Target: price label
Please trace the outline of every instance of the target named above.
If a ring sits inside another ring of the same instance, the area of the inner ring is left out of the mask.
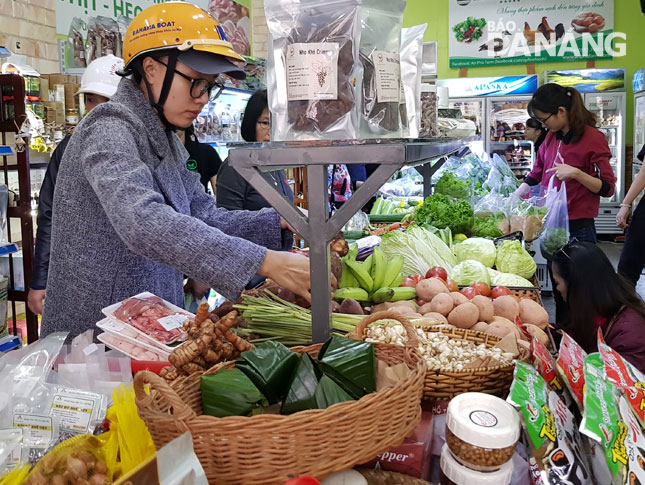
[[[178,328],[182,328],[185,321],[188,320],[188,316],[184,315],[176,314],[175,315],[171,315],[161,318],[157,320],[164,328],[165,330],[170,331]]]

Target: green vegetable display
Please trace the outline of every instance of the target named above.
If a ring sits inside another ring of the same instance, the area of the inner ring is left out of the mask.
[[[483,30],[486,25],[486,19],[482,18],[468,17],[466,20],[455,25],[452,29],[457,40],[461,42],[465,42],[469,43],[473,40],[477,40],[481,38],[483,34]]]
[[[487,268],[481,262],[473,260],[465,260],[453,268],[452,274],[452,278],[458,285],[467,286],[477,282],[483,282],[489,285],[491,284],[490,276]]]
[[[491,280],[492,286],[502,286],[518,288],[533,288],[534,286],[531,282],[526,279],[514,274],[497,272],[495,275],[491,274]],[[490,269],[489,272],[490,275]]]
[[[546,229],[540,242],[540,246],[543,256],[550,258],[560,249],[568,243],[569,239],[566,228],[549,228],[551,229]]]
[[[490,238],[494,238],[502,236],[503,234],[499,227],[499,223],[503,218],[503,216],[491,215],[492,216],[480,217],[475,217],[473,235],[477,237]]]
[[[467,182],[459,179],[452,172],[445,172],[438,181],[435,186],[434,191],[435,194],[440,194],[455,198],[456,199],[468,199],[472,196],[472,192],[471,188]]]
[[[380,247],[388,260],[392,261],[396,257],[400,255],[404,258],[402,273],[405,276],[421,274],[425,275],[431,267],[438,266],[445,268],[450,273],[452,267],[457,264],[457,260],[450,249],[440,238],[423,228],[416,226],[409,226],[406,231],[393,231],[383,236]]]
[[[522,246],[521,241],[504,241],[497,250],[496,267],[500,272],[515,274],[523,278],[530,279],[534,274],[537,267],[535,262],[531,256]]]
[[[425,199],[424,203],[415,210],[415,221],[420,225],[428,224],[439,229],[450,228],[453,234],[462,233],[471,234],[474,224],[474,212],[469,202],[463,200],[459,201],[454,201],[442,194],[434,194]]]
[[[470,260],[475,260],[480,262],[488,268],[492,268],[495,263],[496,257],[496,247],[492,240],[481,238],[470,238],[453,247],[453,251],[459,262]]]

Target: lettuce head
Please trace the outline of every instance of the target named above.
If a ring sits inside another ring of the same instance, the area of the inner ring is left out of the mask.
[[[537,266],[530,254],[523,248],[520,241],[504,241],[497,250],[496,265],[497,270],[506,273],[512,273],[526,279],[530,279],[534,274]]]
[[[497,251],[494,242],[491,240],[483,238],[469,238],[453,247],[453,251],[459,262],[470,260],[478,261],[488,268],[492,268],[495,264]]]

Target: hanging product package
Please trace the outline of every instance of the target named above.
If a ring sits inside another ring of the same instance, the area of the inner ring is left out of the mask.
[[[531,451],[531,472],[534,483],[543,485],[572,484],[583,484],[592,483],[588,464],[584,455],[581,439],[573,415],[555,392],[549,389],[544,380],[533,367],[522,362],[517,362],[512,387],[507,401],[520,411]]]
[[[583,410],[584,397],[583,399],[585,382],[584,373],[584,364],[587,354],[577,342],[566,333],[562,332],[562,338],[560,346],[560,351],[556,362],[558,370],[566,386],[577,405],[579,410]]]
[[[406,3],[402,0],[364,0],[361,12],[361,33],[359,55],[363,70],[361,124],[361,137],[367,138],[401,137],[401,119],[400,112],[401,90],[401,73],[400,58],[402,21]]]
[[[401,30],[401,51],[400,58],[401,80],[401,91],[400,110],[402,130],[402,137],[419,138],[421,107],[420,102],[423,53],[423,37],[428,24],[422,24]]]
[[[324,3],[314,0],[265,0],[265,13],[270,34],[269,58],[267,76],[270,112],[272,117],[272,140],[341,139],[358,139],[360,131],[359,115],[361,110],[360,93],[362,86],[362,69],[359,60],[360,24],[360,0],[334,0]]]

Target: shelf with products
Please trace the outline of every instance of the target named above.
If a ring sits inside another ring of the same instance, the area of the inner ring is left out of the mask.
[[[228,161],[296,230],[310,245],[312,303],[311,308],[313,342],[325,342],[331,334],[330,315],[330,264],[329,243],[351,217],[360,210],[363,206],[395,172],[406,166],[418,167],[424,178],[424,190],[430,190],[432,176],[443,164],[443,158],[462,149],[476,138],[461,139],[408,140],[404,139],[327,141],[252,143],[232,145]],[[340,209],[328,217],[327,166],[339,160],[347,164],[378,163],[378,168]],[[307,180],[308,216],[304,215],[263,177],[261,172],[297,167],[304,167]]]

